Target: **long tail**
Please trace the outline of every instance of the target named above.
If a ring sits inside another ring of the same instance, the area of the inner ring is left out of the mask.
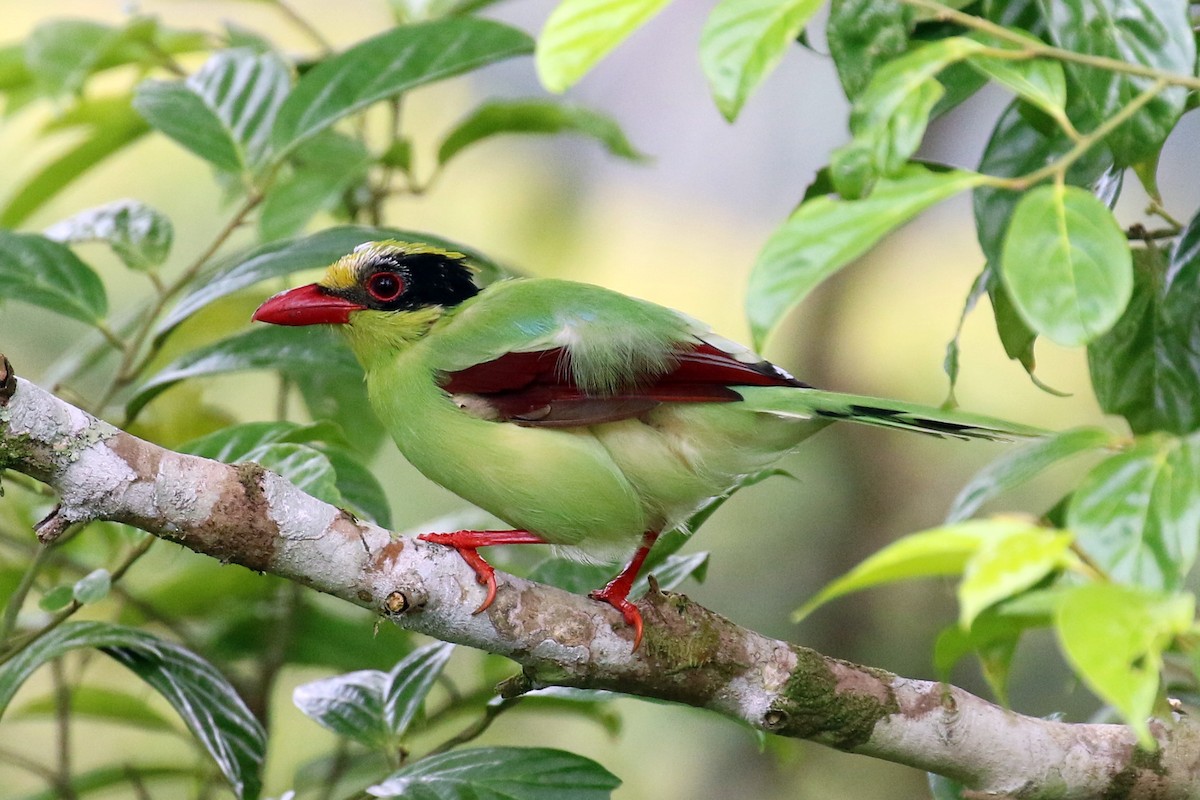
[[[782,415],[816,420],[825,419],[832,421],[842,420],[939,436],[967,439],[1002,440],[1043,436],[1047,431],[986,416],[887,399],[825,391],[809,388],[755,387],[748,390],[741,390],[747,404],[756,410]]]

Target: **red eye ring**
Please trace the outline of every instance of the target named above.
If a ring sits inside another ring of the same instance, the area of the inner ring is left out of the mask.
[[[366,281],[366,289],[372,298],[380,302],[392,302],[404,292],[405,284],[402,278],[394,272],[381,271],[373,274]]]

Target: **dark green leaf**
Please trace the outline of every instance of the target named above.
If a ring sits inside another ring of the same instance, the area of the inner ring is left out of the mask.
[[[344,226],[327,229],[301,238],[264,245],[246,254],[241,254],[202,280],[181,300],[156,329],[156,335],[161,337],[197,311],[215,301],[261,281],[286,276],[296,272],[326,267],[364,242],[387,239],[427,242],[443,248],[467,254],[473,263],[482,268],[481,282],[487,283],[503,274],[505,270],[478,252],[441,238],[418,232],[397,229],[356,226]]]
[[[181,380],[250,369],[278,369],[285,373],[295,373],[309,380],[309,376],[318,375],[341,382],[362,385],[361,369],[348,349],[335,331],[316,326],[303,329],[268,326],[253,329],[186,353],[166,366],[137,389],[127,406],[127,412],[131,417],[136,416],[143,406],[160,393]]]
[[[1065,106],[1067,94],[1065,76],[1060,62],[1042,58],[1010,59],[980,53],[969,57],[966,63],[1058,121],[1066,122]],[[1006,50],[1019,50],[1020,46],[1009,42],[980,35],[977,40],[995,49]],[[1035,37],[1027,37],[1031,42],[1040,43]]]
[[[927,773],[932,800],[964,800],[965,787],[956,781],[934,773]]]
[[[280,108],[271,137],[277,156],[285,155],[302,142],[344,118],[380,100],[398,95],[412,88],[463,73],[497,61],[531,52],[533,43],[526,34],[516,29],[483,18],[463,17],[400,27],[364,41],[347,51],[325,61],[304,75]]]
[[[652,575],[657,581],[660,589],[669,590],[675,589],[687,580],[693,578],[699,582],[703,582],[706,576],[709,562],[709,552],[701,552],[683,555],[672,554],[664,558],[662,562],[651,568],[644,568],[642,574],[634,584],[631,595],[640,596],[649,590],[649,576]]]
[[[74,590],[72,585],[59,585],[44,593],[39,600],[38,605],[42,610],[53,612],[64,608],[70,604],[74,599]]]
[[[544,748],[491,747],[457,750],[420,759],[394,773],[381,783],[367,789],[367,793],[375,797],[437,798],[441,800],[607,800],[620,781],[596,762],[568,752]]]
[[[832,0],[826,31],[828,45],[842,86],[848,99],[853,100],[861,94],[878,68],[888,61],[902,54],[908,49],[910,28],[913,14],[909,7],[897,0]]]
[[[1018,177],[1029,173],[1065,155],[1075,143],[1052,126],[1044,130],[1032,124],[1024,109],[1029,108],[1019,101],[1013,101],[1001,116],[992,133],[978,168],[981,173],[1003,177]],[[1024,193],[987,186],[980,186],[974,190],[974,207],[979,243],[989,264],[999,265],[1003,242],[1013,210]],[[1091,188],[1109,202],[1107,192],[1113,189],[1112,182],[1104,179],[1112,166],[1112,159],[1105,147],[1094,147],[1070,167],[1066,177],[1069,184]]]
[[[1189,19],[1187,0],[1040,0],[1050,35],[1056,45],[1083,54],[1112,58],[1124,62],[1169,73],[1192,75],[1196,68],[1196,46]],[[1122,165],[1131,165],[1158,152],[1182,113],[1188,94],[1186,87],[1176,86],[1164,89],[1105,139]],[[1136,96],[1153,85],[1156,79],[1070,62],[1066,65],[1081,86],[1080,98],[1088,107],[1093,125],[1112,117],[1131,102]]]
[[[44,233],[48,238],[68,244],[99,240],[106,242],[128,267],[138,270],[151,270],[161,265],[169,253],[173,239],[173,229],[170,219],[160,212],[136,200],[124,199],[79,213],[48,228]]]
[[[593,564],[576,561],[567,558],[553,556],[539,563],[527,576],[530,580],[556,587],[575,594],[584,594],[591,590],[601,587],[617,573],[617,567],[607,564]]]
[[[384,693],[389,682],[389,674],[374,670],[361,670],[300,685],[293,692],[293,701],[299,710],[327,729],[372,748],[386,748],[393,744],[392,733],[384,714]]]
[[[316,213],[332,209],[345,192],[363,179],[371,162],[371,155],[359,140],[331,131],[325,131],[299,146],[292,159],[292,171],[272,184],[264,200],[259,219],[261,237],[265,242],[296,235]]]
[[[1005,287],[1025,322],[1035,331],[1065,346],[1083,345],[1108,331],[1122,314],[1132,294],[1133,278],[1131,255],[1126,236],[1107,207],[1091,193],[1078,187],[1054,184],[1029,190],[1017,204],[1006,235],[1000,263]]]
[[[562,0],[551,13],[537,41],[536,62],[537,73],[543,85],[551,92],[561,93],[576,83],[600,60],[665,7],[671,0]]]
[[[231,463],[252,459],[250,454],[267,445],[285,442],[310,444],[328,459],[336,474],[336,488],[345,502],[383,527],[390,527],[390,512],[386,496],[377,479],[362,463],[362,457],[344,448],[348,443],[345,436],[338,426],[326,423],[305,426],[289,422],[256,422],[231,426],[178,447],[178,451]]]
[[[255,462],[284,477],[304,492],[339,508],[344,502],[337,488],[335,471],[328,458],[318,450],[305,444],[277,442],[260,446],[247,453],[244,460]]]
[[[128,98],[121,97],[95,101],[82,101],[74,111],[57,120],[47,130],[65,127],[68,120],[75,126],[86,127],[87,133],[81,140],[37,171],[17,189],[0,214],[0,226],[16,227],[68,185],[105,159],[138,139],[151,129],[130,107]]]
[[[978,43],[962,37],[952,37],[931,42],[892,60],[877,69],[867,87],[855,101],[850,118],[852,141],[834,151],[830,164],[831,176],[839,193],[848,200],[866,196],[879,178],[897,175],[921,143],[933,106],[945,91],[935,77],[943,68],[984,48]]]
[[[1134,294],[1124,314],[1110,332],[1090,344],[1088,352],[1092,383],[1102,410],[1124,416],[1135,434],[1161,430],[1184,434],[1200,428],[1200,314],[1195,299],[1200,288],[1200,216],[1194,218],[1170,258],[1158,248],[1135,248],[1133,252],[1135,269]]]
[[[1158,691],[1163,652],[1177,635],[1188,631],[1193,624],[1195,600],[1192,594],[1167,596],[1137,588],[1104,583],[1073,587],[1064,597],[1059,606],[1056,623],[1059,640],[1067,660],[1095,693],[1118,710],[1126,723],[1134,729],[1143,747],[1152,748],[1154,744],[1148,725]]]
[[[25,61],[30,73],[46,94],[53,95],[80,92],[86,79],[122,35],[120,29],[87,20],[53,20],[39,25],[30,33],[25,45]]]
[[[327,604],[315,598],[302,600],[291,619],[285,659],[288,665],[318,667],[343,671],[366,668],[386,670],[395,664],[397,657],[412,649],[409,635],[394,625],[373,626],[378,617],[364,610],[341,603]],[[209,637],[214,656],[233,660],[262,658],[263,642],[278,634],[278,615],[272,612],[263,594],[247,597],[244,591],[234,598],[222,594],[219,587],[211,592],[206,585],[201,593],[208,607],[195,614],[213,629]],[[276,585],[260,579],[259,583],[268,591],[273,591]]]
[[[397,663],[388,675],[388,681],[384,688],[383,701],[383,714],[393,736],[400,740],[421,709],[428,694],[454,651],[454,644],[437,642],[414,651]]]
[[[1100,463],[1084,479],[1074,493],[1068,508],[1067,525],[1077,536],[1078,546],[1114,580],[1154,589],[1172,590],[1181,587],[1196,559],[1200,541],[1200,437],[1153,436],[1138,440],[1135,446]]]
[[[772,71],[814,14],[823,4],[822,0],[721,0],[709,15],[701,35],[700,51],[701,63],[717,106],[727,120],[734,120],[747,99],[763,79]]]
[[[957,522],[972,516],[986,502],[1030,480],[1059,461],[1084,452],[1113,446],[1116,442],[1114,435],[1102,429],[1089,427],[1070,430],[1039,439],[1007,452],[975,475],[956,497],[946,518],[946,522]]]
[[[576,133],[590,137],[603,144],[610,154],[634,160],[645,158],[628,141],[618,125],[610,117],[583,107],[529,100],[525,101],[490,102],[482,106],[461,122],[448,134],[438,151],[438,162],[443,165],[464,149],[482,140],[496,135],[517,133],[538,134]]]
[[[761,348],[769,332],[823,280],[865,252],[887,234],[930,206],[979,184],[983,179],[981,175],[960,171],[937,172],[913,163],[892,178],[882,179],[870,196],[860,200],[846,201],[830,196],[817,197],[806,201],[768,240],[751,273],[747,301],[747,311],[756,345]]]
[[[178,712],[192,733],[211,755],[239,798],[257,798],[261,784],[260,773],[266,749],[265,732],[226,679],[209,664],[183,648],[138,630],[101,622],[68,622],[41,637],[0,668],[0,713],[7,707],[17,689],[39,666],[72,650],[80,648],[99,648],[130,669],[161,694]]]
[[[288,91],[290,78],[287,66],[274,54],[257,54],[249,49],[220,51],[211,57],[198,72],[181,82],[147,81],[139,86],[133,102],[135,108],[151,125],[221,170],[233,173],[245,173],[255,170],[268,155],[269,135],[277,113]]]
[[[96,273],[65,246],[39,235],[0,230],[0,297],[10,300],[20,300],[81,321],[91,323],[101,320],[107,312],[107,302],[104,287]]]
[[[336,474],[336,485],[344,501],[356,513],[386,528],[391,528],[391,513],[386,493],[376,477],[365,465],[363,456],[340,447],[332,446],[317,447],[330,461]]]

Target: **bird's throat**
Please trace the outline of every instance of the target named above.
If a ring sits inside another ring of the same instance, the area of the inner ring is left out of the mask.
[[[444,309],[439,306],[429,306],[410,311],[392,312],[365,310],[354,313],[348,323],[339,327],[346,336],[352,350],[364,368],[369,371],[378,366],[382,360],[390,360],[399,352],[406,350],[425,336],[444,314]]]

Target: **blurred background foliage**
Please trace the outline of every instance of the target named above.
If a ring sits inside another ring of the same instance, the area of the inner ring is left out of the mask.
[[[846,102],[820,37],[792,49],[732,125],[715,108],[697,62],[696,45],[709,8],[675,2],[566,95],[566,101],[611,115],[642,159],[622,158],[588,137],[504,137],[483,142],[460,154],[426,190],[389,197],[381,206],[385,223],[466,243],[518,272],[593,282],[683,310],[736,340],[750,340],[742,306],[748,274],[765,240],[845,134]],[[932,642],[957,616],[952,587],[935,582],[898,584],[851,596],[793,625],[789,614],[826,583],[901,534],[937,525],[966,477],[1001,453],[1004,445],[950,442],[837,425],[783,465],[796,479],[774,478],[726,503],[693,546],[712,552],[705,582],[686,584],[687,593],[740,624],[841,657],[916,677],[933,677]],[[340,671],[389,668],[417,643],[367,614],[271,578],[228,567],[164,543],[155,547],[91,615],[156,629],[207,656],[232,677],[254,711],[272,723],[264,791],[277,794],[296,785],[313,760],[345,747],[292,705],[293,688]],[[813,385],[937,404],[948,394],[942,358],[982,259],[972,228],[970,197],[959,196],[899,231],[858,263],[824,283],[772,339],[766,356]],[[872,798],[921,796],[926,778],[913,770],[792,741],[761,740],[729,721],[691,709],[618,698],[585,714],[563,715],[549,698],[500,717],[476,744],[559,746],[595,759],[623,780],[618,798]],[[0,783],[8,797],[34,793],[45,783],[19,759],[41,759],[56,746],[53,693],[86,669],[89,682],[131,694],[129,725],[88,715],[89,702],[105,708],[105,697],[76,697],[72,761],[77,772],[112,763],[193,764],[197,757],[165,703],[105,659],[93,655],[37,675],[23,688],[5,721]],[[1,44],[24,41],[49,20],[78,19],[122,26],[133,13],[157,18],[165,27],[219,37],[267,37],[288,54],[340,50],[395,24],[383,0],[240,2],[49,0],[37,4],[0,0]],[[231,212],[229,194],[206,163],[164,137],[151,134],[113,156],[19,221],[35,231],[114,198],[135,197],[174,220],[173,265],[202,252]],[[1038,342],[1038,376],[1062,395],[1041,392],[1004,354],[985,306],[965,320],[957,398],[962,408],[1053,428],[1105,423],[1090,389],[1084,351]],[[173,386],[146,407],[133,432],[175,447],[231,421],[275,420],[280,409],[278,377],[245,371]],[[545,97],[529,60],[523,57],[409,92],[403,110],[417,175],[431,175],[440,138],[484,99]],[[23,377],[52,388],[90,356],[90,327],[19,302],[0,305],[0,347]],[[11,101],[0,129],[0,198],[9,198],[80,136],[55,122],[70,104],[65,96],[16,112]],[[1025,638],[1013,666],[1009,697],[1022,712],[1086,719],[1098,705],[1072,678],[1045,632]],[[439,518],[463,513],[461,501],[423,479],[388,446],[374,457],[396,531],[441,529]],[[934,123],[919,155],[938,162],[976,164],[994,119],[1009,98],[989,87]],[[115,526],[97,525],[57,550],[38,583],[48,593],[114,561],[138,537]],[[0,502],[0,596],[14,591],[35,544],[27,531],[53,500],[9,483],[10,502]],[[155,358],[157,364],[242,329],[264,291],[241,290],[188,320]],[[1160,188],[1168,208],[1200,205],[1194,115],[1184,118],[1161,157]],[[505,661],[459,650],[430,704],[452,704],[513,672]],[[151,295],[145,280],[99,245],[84,245],[119,319]],[[1076,482],[1085,464],[1074,464],[1010,495],[1010,507],[1046,507]],[[530,32],[541,29],[546,3],[514,0],[491,7],[489,15]],[[428,750],[472,720],[485,697],[476,697],[461,713],[415,734],[409,747]],[[96,98],[130,85],[133,67],[115,69],[88,83]],[[95,394],[107,384],[101,372],[57,387],[67,399]],[[962,662],[952,677],[969,690],[988,691],[972,662]],[[1139,213],[1147,198],[1128,184],[1117,209]],[[22,617],[31,627],[53,614],[53,602]],[[204,54],[180,51],[176,60],[192,73]],[[249,246],[257,232],[239,229],[230,242]],[[520,569],[529,553],[496,553]],[[336,222],[322,213],[307,228],[319,230]]]

